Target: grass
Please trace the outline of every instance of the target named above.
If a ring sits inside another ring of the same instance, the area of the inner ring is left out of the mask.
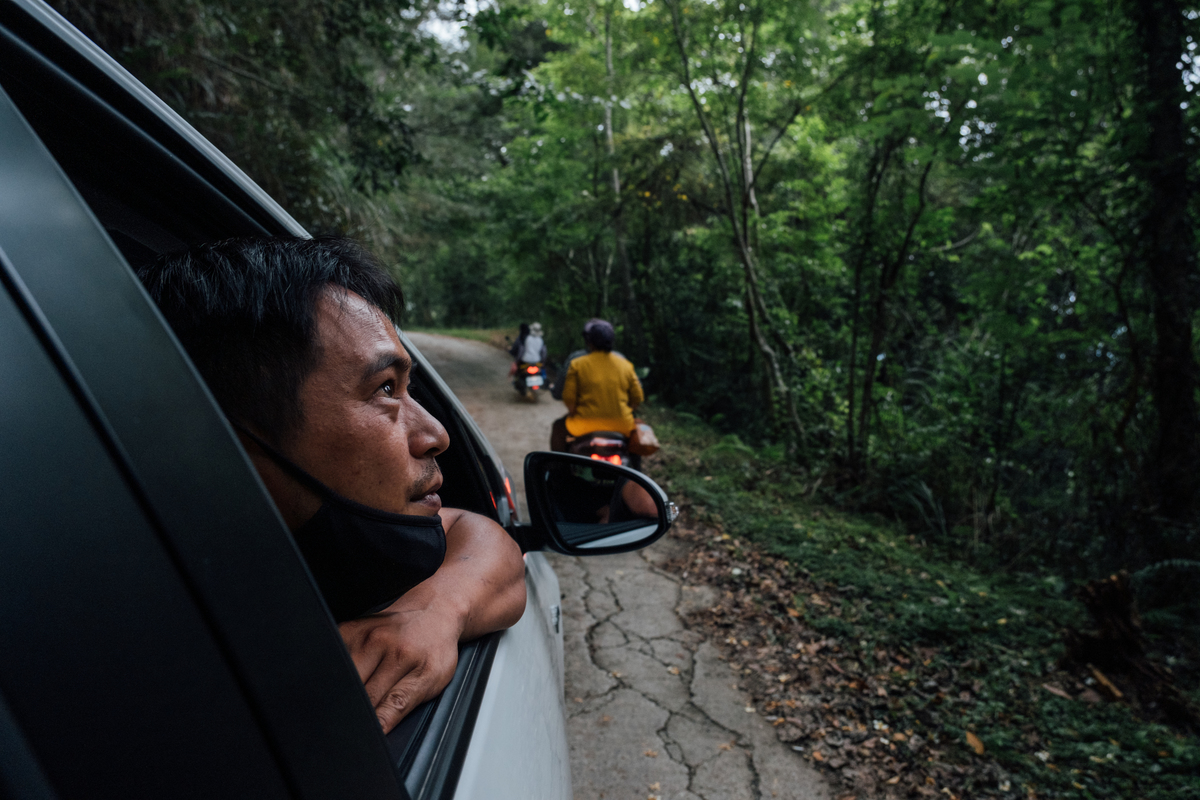
[[[788,560],[838,598],[831,608],[808,607],[808,599],[797,595],[792,602],[813,629],[835,638],[869,668],[876,647],[910,652],[914,665],[909,672],[894,677],[887,711],[898,726],[919,729],[927,739],[944,744],[947,760],[973,761],[966,743],[968,730],[979,738],[996,768],[978,774],[1012,776],[964,791],[965,796],[1180,799],[1200,797],[1200,741],[1164,726],[1142,721],[1122,704],[1063,699],[1042,688],[1046,682],[1061,683],[1077,694],[1089,688],[1059,668],[1063,626],[1090,627],[1083,607],[1074,597],[1075,587],[1051,573],[1010,574],[978,568],[936,553],[895,523],[879,516],[846,513],[810,500],[814,490],[785,466],[780,451],[751,449],[734,436],[722,436],[696,417],[653,409],[647,415],[665,446],[650,471],[670,495],[689,505],[692,516]]]

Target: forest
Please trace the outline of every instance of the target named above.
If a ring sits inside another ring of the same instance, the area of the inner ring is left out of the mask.
[[[619,348],[644,369],[654,399],[782,455],[814,494],[845,508],[878,510],[970,561],[1010,569],[1046,564],[1084,578],[1123,567],[1162,586],[1199,579],[1196,312],[1200,291],[1193,234],[1196,122],[1189,100],[1200,73],[1193,65],[1200,14],[1176,0],[1124,4],[1095,0],[892,0],[808,5],[780,0],[506,2],[480,9],[410,0],[166,1],[58,0],[61,10],[206,134],[311,230],[344,232],[368,242],[395,268],[406,290],[412,326],[499,327],[539,318],[559,358],[576,347],[582,319],[607,316],[619,326]]]
[[[507,328],[538,319],[558,360],[577,347],[582,322],[595,315],[615,321],[619,348],[643,371],[651,402],[779,465],[770,479],[807,500],[892,521],[932,552],[992,575],[1059,575],[1078,584],[1124,570],[1142,612],[1158,610],[1194,654],[1200,621],[1200,371],[1197,360],[1197,175],[1200,8],[1182,0],[502,0],[486,5],[418,0],[54,0],[54,5],[221,148],[310,230],[345,233],[365,241],[395,269],[407,295],[408,325],[431,328]]]

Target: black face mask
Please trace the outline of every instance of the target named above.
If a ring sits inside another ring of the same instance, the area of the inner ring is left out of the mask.
[[[376,509],[343,497],[304,470],[242,425],[234,423],[235,427],[249,437],[273,460],[301,484],[318,494],[324,500],[316,514],[292,534],[336,621],[340,623],[384,608],[410,589],[433,575],[445,559],[446,544],[440,516],[403,515]]]

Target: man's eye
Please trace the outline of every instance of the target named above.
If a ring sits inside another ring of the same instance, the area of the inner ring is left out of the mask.
[[[392,397],[395,393],[395,382],[390,380],[383,383],[377,390],[377,392],[382,394],[387,397]]]

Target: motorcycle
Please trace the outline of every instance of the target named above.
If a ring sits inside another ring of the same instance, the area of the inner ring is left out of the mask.
[[[518,364],[514,375],[513,386],[522,397],[531,398],[535,403],[545,384],[545,373],[544,364],[540,363],[528,364],[524,363]]]
[[[593,459],[631,468],[640,471],[641,457],[630,452],[629,447],[629,438],[621,433],[610,431],[596,431],[568,440],[567,451],[574,454],[587,456]]]

